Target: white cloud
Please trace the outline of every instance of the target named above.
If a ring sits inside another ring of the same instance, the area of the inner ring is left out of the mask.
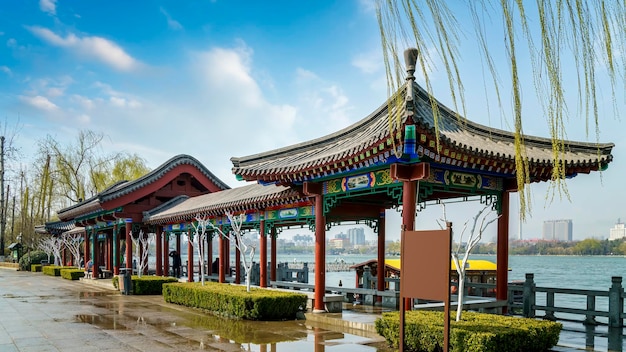
[[[0,66],[0,71],[4,72],[5,73],[10,76],[12,75],[12,72],[10,68],[6,66]]]
[[[29,105],[38,109],[50,112],[55,111],[59,109],[59,107],[45,97],[37,95],[39,96],[19,96],[19,99]]]
[[[360,69],[363,73],[370,74],[378,72],[384,65],[380,54],[371,52],[367,54],[360,54],[356,56],[352,59],[352,65]]]
[[[139,67],[140,63],[115,43],[105,38],[94,36],[88,36],[80,37],[72,33],[64,37],[60,36],[46,28],[36,26],[26,27],[36,36],[48,43],[55,46],[71,49],[76,51],[82,56],[94,58],[118,70],[125,71],[130,71]]]
[[[160,12],[166,17],[168,25],[169,28],[175,30],[181,30],[184,28],[183,27],[178,21],[174,20],[166,10],[162,7],[160,7]]]
[[[77,121],[81,124],[86,125],[90,123],[91,122],[91,118],[89,115],[85,114],[82,114],[77,117]]]
[[[135,100],[118,97],[112,96],[109,100],[111,104],[112,105],[116,107],[123,108],[127,107],[134,108],[138,108],[142,106],[143,105],[139,102]]]
[[[311,71],[298,67],[296,70],[296,79],[299,81],[316,80],[320,78],[316,75],[316,74]]]
[[[56,4],[57,0],[40,0],[39,3],[40,10],[47,13],[51,15],[56,15]]]
[[[376,4],[375,0],[359,0],[358,3],[358,8],[362,11],[368,13],[375,14],[376,8]]]
[[[193,53],[189,74],[195,86],[191,104],[200,111],[201,118],[210,121],[205,126],[215,131],[227,131],[226,133],[216,133],[216,145],[232,145],[234,135],[228,131],[237,128],[237,138],[246,143],[236,143],[229,156],[252,153],[261,149],[272,149],[296,141],[297,135],[294,131],[295,122],[297,117],[297,108],[288,104],[273,104],[267,100],[256,79],[252,75],[252,50],[243,44],[236,49],[214,48],[208,51]]]
[[[12,48],[17,46],[17,41],[13,38],[9,38],[11,39],[8,39],[6,43],[7,47],[11,47]]]
[[[87,97],[82,96],[74,94],[71,98],[71,101],[78,104],[78,105],[84,109],[89,110],[93,109],[95,105],[93,100]]]
[[[51,87],[45,92],[47,93],[46,95],[50,97],[58,97],[63,95],[65,90],[65,88],[61,87]]]

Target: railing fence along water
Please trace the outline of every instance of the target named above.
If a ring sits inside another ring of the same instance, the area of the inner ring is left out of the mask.
[[[610,279],[612,283],[608,291],[594,290],[539,287],[534,283],[534,274],[527,273],[524,282],[509,285],[509,313],[526,317],[547,319],[564,323],[564,329],[585,333],[586,337],[585,343],[587,348],[593,349],[596,336],[602,336],[607,338],[609,351],[623,351],[623,338],[624,320],[626,316],[626,311],[624,307],[625,297],[624,289],[622,285],[622,277],[614,276]],[[569,307],[561,302],[571,302]],[[578,307],[571,307],[572,303],[578,305]],[[586,305],[584,309],[579,307]]]

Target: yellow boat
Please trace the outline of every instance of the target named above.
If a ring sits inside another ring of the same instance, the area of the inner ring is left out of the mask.
[[[469,259],[466,263],[466,282],[481,283],[488,283],[495,284],[497,268],[497,265],[491,261],[479,259]],[[370,269],[370,274],[376,278],[378,271],[378,261],[373,259],[350,267],[356,271],[356,279],[357,287],[362,287],[363,283],[363,273],[367,265]],[[384,278],[399,278],[401,269],[401,259],[385,259],[385,263]],[[451,280],[458,283],[458,275],[454,261],[451,261]],[[487,296],[495,295],[495,292],[492,291],[485,294]],[[389,283],[386,281],[385,289],[389,289]],[[457,287],[453,285],[452,292],[454,293]]]

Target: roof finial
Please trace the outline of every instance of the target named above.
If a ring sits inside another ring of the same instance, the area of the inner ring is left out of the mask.
[[[418,55],[418,49],[416,48],[409,48],[404,51],[404,55],[405,61],[407,68],[407,73],[408,75],[406,79],[407,81],[409,80],[413,81],[415,79],[414,74],[416,67],[416,63]]]
[[[407,83],[405,101],[405,117],[414,117],[415,112],[414,99],[413,83],[415,80],[414,72],[415,72],[417,58],[418,56],[418,49],[414,48],[409,48],[404,51],[404,56],[407,68],[407,74],[408,74],[406,79]]]

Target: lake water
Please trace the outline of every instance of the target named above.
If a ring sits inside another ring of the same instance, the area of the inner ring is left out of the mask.
[[[626,276],[626,257],[622,256],[509,256],[509,281],[524,280],[526,273],[533,273],[536,286],[595,290],[607,290],[611,285],[611,276]],[[326,284],[330,286],[337,286],[340,279],[345,287],[354,287],[356,281],[355,272],[326,272]],[[344,261],[351,264],[357,264],[371,259],[375,259],[375,255],[326,255],[326,262]],[[313,254],[288,255],[278,254],[277,258],[278,262],[296,263],[307,262],[311,267],[315,263]],[[480,255],[471,255],[470,259],[484,259],[496,262],[496,256]],[[309,274],[310,283],[314,283],[314,273]],[[234,265],[234,254],[231,254],[231,265]],[[186,262],[186,255],[182,255],[182,262]],[[255,259],[258,261],[258,254]],[[622,283],[626,287],[626,282]]]

